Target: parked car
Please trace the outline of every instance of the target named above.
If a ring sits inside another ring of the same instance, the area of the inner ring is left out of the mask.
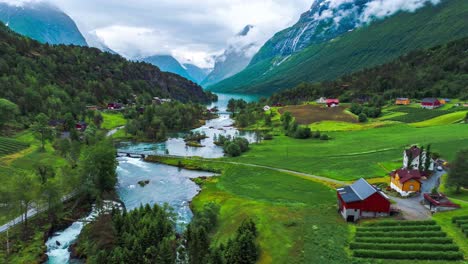
[[[436,168],[438,172],[439,170],[439,172],[444,170],[442,166],[437,166]]]

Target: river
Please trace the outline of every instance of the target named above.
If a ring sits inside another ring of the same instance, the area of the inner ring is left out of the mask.
[[[127,209],[131,210],[141,205],[150,204],[170,204],[177,216],[177,229],[180,233],[190,221],[193,216],[188,204],[200,190],[199,186],[190,179],[205,176],[213,176],[214,174],[209,172],[191,171],[161,164],[145,162],[141,159],[119,157],[117,171],[118,179],[117,192]],[[233,122],[226,111],[228,101],[232,98],[245,100],[249,102],[258,100],[259,96],[253,96],[229,94],[218,94],[218,101],[211,104],[207,108],[218,107],[219,111],[219,118],[207,121],[205,125],[192,131],[204,132],[209,138],[202,140],[203,148],[191,147],[186,147],[183,138],[183,133],[175,134],[164,143],[144,143],[124,142],[118,146],[118,151],[146,154],[166,154],[182,156],[198,156],[208,158],[217,158],[223,156],[222,148],[214,145],[213,140],[214,135],[224,134],[222,135],[242,136],[253,142],[255,138],[254,133],[239,131],[232,126]],[[83,222],[77,221],[65,230],[56,233],[46,241],[47,248],[48,264],[80,263],[70,259],[69,247],[73,244],[84,226]],[[141,187],[137,181],[150,180],[146,186]],[[86,220],[93,219],[94,211]]]

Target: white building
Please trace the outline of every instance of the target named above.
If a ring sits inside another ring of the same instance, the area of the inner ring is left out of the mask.
[[[426,170],[425,166],[426,162],[427,154],[426,156],[426,151],[421,152],[420,148],[416,146],[412,146],[411,148],[404,150],[403,155],[403,168],[408,169],[415,169],[419,169],[420,163],[421,161],[421,166],[422,170]],[[428,170],[433,172],[434,168],[434,162],[431,158],[430,163]],[[408,159],[411,158],[412,160],[410,165],[409,168],[408,167]]]

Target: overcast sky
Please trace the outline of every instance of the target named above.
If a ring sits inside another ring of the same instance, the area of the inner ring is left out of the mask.
[[[251,24],[256,26],[258,31],[256,35],[257,41],[264,42],[276,32],[293,24],[299,19],[300,14],[309,9],[312,4],[313,0],[111,0],[48,0],[63,10],[73,18],[84,35],[95,34],[107,45],[112,49],[127,57],[132,58],[160,54],[171,54],[184,62],[191,60],[197,65],[205,67],[212,65],[212,56],[221,53],[227,45],[228,41],[246,25]]]

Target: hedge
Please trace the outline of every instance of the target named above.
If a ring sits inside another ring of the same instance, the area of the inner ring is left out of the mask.
[[[409,226],[390,226],[370,227],[361,227],[357,228],[357,231],[362,232],[383,231],[440,231],[441,227],[437,225],[411,225]]]
[[[464,215],[466,216],[456,216],[452,218],[452,223],[454,223],[458,220],[468,220],[468,215]]]
[[[383,221],[381,221],[368,223],[364,226],[399,226],[404,225],[402,226],[417,225],[436,225],[436,222],[433,220],[429,220],[409,221],[408,220],[404,221],[386,220],[385,220]]]
[[[468,224],[468,219],[466,220],[456,220],[455,223],[459,226],[466,224]]]
[[[359,249],[352,252],[355,257],[369,258],[390,259],[408,259],[431,260],[462,260],[464,255],[460,252],[448,251],[410,251],[388,250],[369,250]]]
[[[379,231],[373,232],[359,232],[359,230],[356,234],[356,237],[445,237],[446,233],[442,231],[407,231],[401,232],[397,231],[391,232],[383,232]]]
[[[450,238],[448,237],[444,237],[422,238],[415,237],[411,238],[400,238],[378,237],[356,237],[355,240],[356,242],[369,243],[423,243],[429,243],[434,244],[439,243],[443,244],[444,243],[451,243],[454,241]]]
[[[381,250],[388,250],[411,251],[459,251],[459,247],[454,244],[428,244],[412,243],[408,244],[402,243],[394,244],[396,243],[364,243],[354,242],[350,244],[350,249],[358,249]]]

